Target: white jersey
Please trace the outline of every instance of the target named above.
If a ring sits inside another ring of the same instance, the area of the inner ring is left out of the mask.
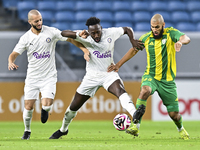
[[[53,27],[43,26],[41,32],[37,35],[32,32],[31,29],[24,34],[20,39],[13,51],[17,52],[21,55],[25,50],[27,50],[28,64],[27,75],[26,79],[42,79],[52,77],[57,77],[57,72],[55,62],[55,49],[56,43],[58,40],[65,41],[68,39],[64,37],[62,37],[61,32],[61,31]]]
[[[96,71],[107,72],[107,67],[113,63],[114,63],[113,58],[114,48],[114,44],[116,40],[124,34],[124,31],[122,27],[114,27],[112,28],[102,29],[102,34],[101,39],[99,43],[95,42],[93,38],[90,36],[89,36],[85,39],[79,36],[80,31],[79,33],[78,31],[76,35],[77,35],[75,40],[81,43],[89,50],[90,54],[90,58],[89,62],[86,63],[86,69],[87,73],[89,71],[91,72]]]

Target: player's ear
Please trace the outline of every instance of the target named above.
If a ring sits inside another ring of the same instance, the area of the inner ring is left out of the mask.
[[[163,29],[165,26],[165,22],[163,22]]]

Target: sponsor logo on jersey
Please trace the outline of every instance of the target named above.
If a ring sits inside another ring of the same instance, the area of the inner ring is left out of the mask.
[[[113,39],[109,38],[107,39],[108,43],[111,43],[113,41],[111,40]]]
[[[36,52],[33,53],[33,56],[38,59],[46,58],[50,58],[50,52],[48,51],[49,52],[44,52],[40,54],[39,54]]]
[[[167,39],[162,39],[162,44],[165,44]]]
[[[95,51],[92,53],[98,57],[96,58],[104,58],[111,57],[111,51],[107,51],[107,52],[101,54],[99,51]]]
[[[154,43],[152,42],[148,45],[154,45]]]
[[[46,40],[47,43],[50,43],[51,41],[50,37],[49,39],[48,37]]]

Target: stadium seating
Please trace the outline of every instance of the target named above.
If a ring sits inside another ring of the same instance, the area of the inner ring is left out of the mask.
[[[113,4],[112,8],[114,9],[112,10],[116,12],[121,11],[132,11],[130,5],[131,7],[131,3],[127,1],[114,1]]]
[[[134,30],[137,31],[150,31],[151,30],[150,27],[151,29],[150,23],[144,22],[138,22],[140,23],[136,23],[135,26]]]
[[[53,1],[39,1],[37,4],[37,9],[40,11],[52,11],[50,12],[54,13],[56,9],[56,3]]]
[[[200,31],[200,23],[198,23],[196,27],[196,30],[199,31]]]
[[[75,14],[75,18],[77,22],[86,22],[87,19],[93,16],[93,12],[89,11],[77,11]]]
[[[111,22],[112,24],[113,20],[113,13],[109,11],[99,11],[97,12],[93,15],[101,20],[101,22],[106,22],[104,21],[108,22]]]
[[[54,19],[53,15],[51,11],[40,11],[40,12],[42,16],[43,21],[43,25],[45,25],[50,26]]]
[[[2,0],[2,3],[3,7],[10,10],[18,8],[17,7],[17,3],[21,1],[19,0]]]
[[[69,11],[58,11],[55,15],[55,21],[57,22],[61,22],[59,23],[63,22],[66,23],[70,23],[74,21],[75,21],[74,13]]]
[[[143,1],[133,1],[131,5],[131,10],[135,12],[141,11],[145,11],[149,9],[149,2],[145,1],[147,2]]]
[[[200,22],[200,11],[196,11],[191,13],[191,18],[192,22],[197,23],[195,22]]]
[[[140,22],[146,22],[150,23],[150,21],[151,17],[152,17],[150,12],[146,11],[141,11],[133,13],[133,18],[132,16],[133,20],[137,23]]]
[[[59,11],[74,11],[75,10],[74,5],[75,3],[72,1],[58,1],[56,4],[56,10]]]
[[[192,23],[182,22],[181,23],[177,23],[176,26],[177,29],[181,31],[195,31],[196,30],[196,26]]]
[[[20,20],[27,21],[27,13],[32,9],[37,9],[45,13],[43,17],[45,23],[50,24],[56,23],[60,19],[61,22],[66,22],[69,20],[74,23],[85,23],[88,18],[92,16],[95,16],[101,19],[101,23],[106,27],[117,25],[123,24],[125,23],[134,25],[140,22],[144,23],[145,22],[149,23],[151,16],[157,13],[162,14],[167,26],[168,25],[176,25],[176,23],[180,23],[184,22],[188,23],[192,23],[196,26],[196,24],[200,22],[199,18],[200,6],[200,0],[138,0],[2,0],[2,6],[9,10],[17,10],[18,16]],[[67,15],[62,17],[58,19],[57,14],[63,12],[69,11],[72,15]],[[46,15],[47,12],[51,14],[51,23],[49,19],[49,15]],[[30,3],[24,7],[25,3]],[[72,16],[75,16],[73,21]],[[198,30],[196,28],[192,30]],[[131,17],[129,16],[131,12]]]
[[[106,28],[113,27],[113,24],[110,22],[100,22],[100,23],[102,27],[102,28]]]
[[[200,11],[200,1],[189,1],[185,4],[188,5],[186,7],[188,11],[192,12],[196,11]]]
[[[186,3],[179,1],[169,1],[167,7],[168,7],[168,11],[172,11],[170,12],[177,11],[186,11]]]
[[[114,19],[115,23],[120,22],[127,22],[131,23],[133,20],[131,13],[132,12],[126,11],[118,11],[114,13]]]
[[[17,10],[19,19],[23,21],[27,21],[28,19],[28,13],[30,10],[35,8],[36,6],[34,2],[28,1],[20,1],[22,2],[18,2],[17,5]]]
[[[49,26],[54,27],[62,31],[63,30],[69,30],[71,27],[68,23],[58,22],[54,23],[53,23]]]
[[[130,22],[118,22],[114,24],[114,27],[132,27],[133,29],[133,24]]]
[[[109,1],[95,1],[94,5],[95,11],[112,11],[112,3]]]
[[[74,22],[76,23],[72,23],[71,26],[71,30],[79,30],[88,29],[88,28],[85,24],[85,22]]]
[[[151,12],[158,11],[167,11],[168,10],[167,3],[164,1],[165,2],[161,1],[151,1],[149,5],[149,8]]]
[[[190,21],[190,17],[188,13],[183,11],[176,11],[171,13],[172,20],[174,23],[181,22],[189,22]]]
[[[94,5],[92,1],[77,1],[75,4],[75,10],[78,11],[94,11]]]
[[[168,27],[174,27],[174,24],[170,22],[165,22],[165,28]]]

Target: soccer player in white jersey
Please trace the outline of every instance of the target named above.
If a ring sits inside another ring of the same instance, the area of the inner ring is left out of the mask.
[[[15,47],[13,51],[9,56],[8,61],[8,69],[11,70],[16,69],[19,67],[14,63],[18,55],[21,55],[27,49],[28,65],[27,74],[25,82],[24,92],[25,106],[24,104],[23,118],[25,129],[22,139],[30,139],[31,130],[30,128],[34,104],[37,99],[39,99],[39,92],[41,92],[42,97],[41,104],[42,102],[41,118],[41,122],[44,123],[48,120],[48,112],[51,110],[56,91],[57,73],[55,62],[55,48],[57,40],[64,41],[68,41],[72,43],[83,50],[85,47],[81,43],[77,42],[72,39],[61,36],[61,31],[55,28],[42,25],[42,17],[39,11],[35,10],[31,10],[28,14],[28,21],[31,26],[30,30],[29,30],[23,35],[21,37],[19,41]]]
[[[117,72],[107,72],[107,68],[110,64],[114,63],[113,59],[114,45],[115,41],[123,35],[127,34],[133,47],[137,47],[139,49],[143,49],[143,45],[140,40],[135,40],[133,36],[133,32],[131,28],[127,27],[123,27],[103,29],[100,24],[100,18],[92,17],[87,20],[86,24],[88,27],[89,36],[85,38],[82,37],[88,35],[83,32],[75,32],[67,30],[61,32],[62,36],[72,38],[79,42],[83,44],[87,49],[84,53],[84,57],[87,61],[86,68],[86,74],[83,79],[75,94],[74,98],[70,105],[67,109],[64,116],[62,125],[60,129],[53,133],[49,139],[57,139],[64,135],[67,135],[68,131],[68,127],[73,118],[75,117],[79,109],[89,98],[93,96],[100,87],[104,87],[106,90],[114,95],[119,99],[122,106],[124,108],[129,112],[131,116],[136,112],[135,107],[131,99],[127,93],[124,88],[123,82],[119,76]]]

